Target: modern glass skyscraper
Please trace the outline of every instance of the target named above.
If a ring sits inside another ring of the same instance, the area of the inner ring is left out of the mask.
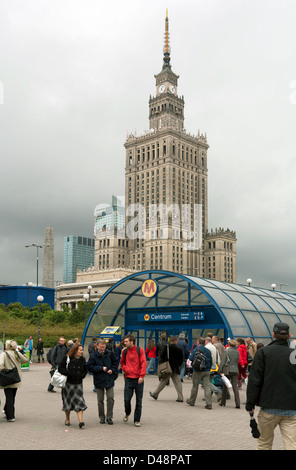
[[[64,238],[64,256],[63,279],[63,283],[75,283],[76,281],[77,269],[86,269],[93,265],[94,265],[94,239],[78,236],[69,236]]]
[[[125,229],[125,204],[121,205],[121,201],[115,196],[112,196],[112,204],[100,204],[95,207],[94,216],[94,234],[96,238],[104,238],[107,233],[110,237],[111,231],[113,235],[115,230],[119,235],[122,231],[124,237]]]

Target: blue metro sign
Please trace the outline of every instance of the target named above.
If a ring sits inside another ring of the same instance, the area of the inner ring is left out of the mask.
[[[153,313],[148,313],[138,314],[137,319],[139,322],[167,321],[199,321],[205,319],[205,315],[203,311],[199,311],[195,312],[185,312],[181,313],[177,312]]]

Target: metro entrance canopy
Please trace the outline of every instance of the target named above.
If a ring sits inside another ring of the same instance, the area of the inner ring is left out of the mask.
[[[104,327],[108,325],[122,326],[125,333],[137,333],[139,339],[154,336],[158,339],[158,333],[164,331],[174,334],[185,332],[190,342],[210,331],[222,338],[252,337],[255,341],[266,344],[272,340],[273,325],[277,322],[281,321],[289,324],[292,338],[296,336],[296,296],[288,293],[228,283],[165,271],[151,271],[137,272],[121,280],[109,289],[102,297],[95,307],[87,323],[82,340],[83,344],[89,343],[93,336],[98,336]]]

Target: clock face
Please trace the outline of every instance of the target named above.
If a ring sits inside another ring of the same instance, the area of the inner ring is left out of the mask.
[[[171,84],[169,88],[171,93],[175,93],[175,87],[172,85]]]
[[[165,85],[161,84],[163,85],[160,85],[158,89],[159,91],[159,93],[163,93],[165,90]]]

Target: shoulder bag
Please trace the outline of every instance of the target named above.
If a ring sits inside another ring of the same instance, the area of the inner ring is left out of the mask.
[[[223,382],[228,389],[232,388],[232,385],[229,379],[223,374],[221,374],[221,378]]]
[[[13,384],[18,383],[21,381],[19,373],[16,365],[8,353],[6,351],[6,355],[13,364],[15,366],[11,369],[3,369],[0,373],[0,384],[2,387],[6,387]]]
[[[167,345],[167,361],[158,365],[158,368],[157,373],[160,379],[166,378],[172,375],[172,370],[169,361],[169,345]]]
[[[66,384],[67,380],[67,376],[62,374],[56,369],[51,379],[51,385],[52,385],[58,388],[64,388]],[[68,366],[70,359],[71,358],[67,357],[66,368],[68,368]]]

